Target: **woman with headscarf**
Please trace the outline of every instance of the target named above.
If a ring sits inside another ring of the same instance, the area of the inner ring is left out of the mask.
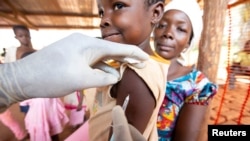
[[[199,40],[202,29],[202,15],[198,3],[194,0],[173,0],[163,8],[165,11],[163,16],[154,31],[154,37],[156,52],[163,58],[171,61],[168,73],[165,96],[158,115],[157,122],[159,141],[197,141],[202,128],[201,128],[206,117],[206,113],[211,99],[217,91],[217,86],[209,81],[207,77],[200,71],[195,68],[194,65],[188,65],[186,58],[188,52]]]

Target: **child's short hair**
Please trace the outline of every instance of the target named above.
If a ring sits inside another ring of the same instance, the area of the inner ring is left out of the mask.
[[[161,2],[165,3],[165,0],[145,0],[145,4],[146,2],[147,6],[151,6],[151,5],[156,3],[160,1],[163,1]]]
[[[20,29],[28,31],[29,34],[29,30],[27,26],[23,25],[14,25],[16,26],[12,26],[14,27],[12,28],[15,34],[16,34],[16,30]]]

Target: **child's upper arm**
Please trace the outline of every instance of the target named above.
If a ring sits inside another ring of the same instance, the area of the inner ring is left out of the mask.
[[[125,113],[129,123],[135,127],[142,133],[144,132],[149,121],[151,117],[156,104],[155,98],[154,97],[151,91],[144,81],[136,74],[136,72],[128,68],[125,70],[122,80],[115,86],[115,90],[113,94],[115,94],[117,99],[117,105],[121,105],[122,106],[127,95],[129,95],[129,100]]]

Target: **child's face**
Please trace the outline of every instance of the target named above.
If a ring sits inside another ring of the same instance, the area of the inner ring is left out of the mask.
[[[30,43],[30,35],[28,31],[26,30],[21,29],[17,29],[15,32],[15,37],[20,43],[22,45],[28,46]]]
[[[184,49],[189,47],[189,43],[191,36],[192,30],[192,26],[190,21],[187,15],[184,13],[180,11],[176,10],[170,10],[166,12],[165,12],[162,18],[159,23],[156,27],[154,31],[154,39],[155,49],[158,54],[164,58],[169,60],[178,57],[180,54]]]
[[[101,27],[102,38],[110,41],[128,44],[140,45],[147,41],[144,41],[149,38],[152,30],[151,18],[149,17],[153,14],[151,13],[150,15],[150,10],[145,9],[147,8],[144,2],[146,0],[97,0],[98,4],[99,14],[101,18],[100,29]]]

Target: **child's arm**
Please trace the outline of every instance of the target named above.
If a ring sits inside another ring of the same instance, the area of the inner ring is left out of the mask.
[[[156,104],[155,101],[154,97],[151,91],[142,79],[132,70],[128,68],[124,73],[122,80],[116,85],[112,88],[111,92],[112,96],[117,98],[117,105],[121,105],[122,106],[128,94],[129,96],[129,100],[125,113],[126,116],[129,124],[133,125],[134,127],[142,133],[144,132],[149,121],[151,117]]]
[[[82,108],[83,99],[84,95],[84,90],[79,90],[80,93],[79,98],[79,102],[77,107],[77,111],[80,111]]]

